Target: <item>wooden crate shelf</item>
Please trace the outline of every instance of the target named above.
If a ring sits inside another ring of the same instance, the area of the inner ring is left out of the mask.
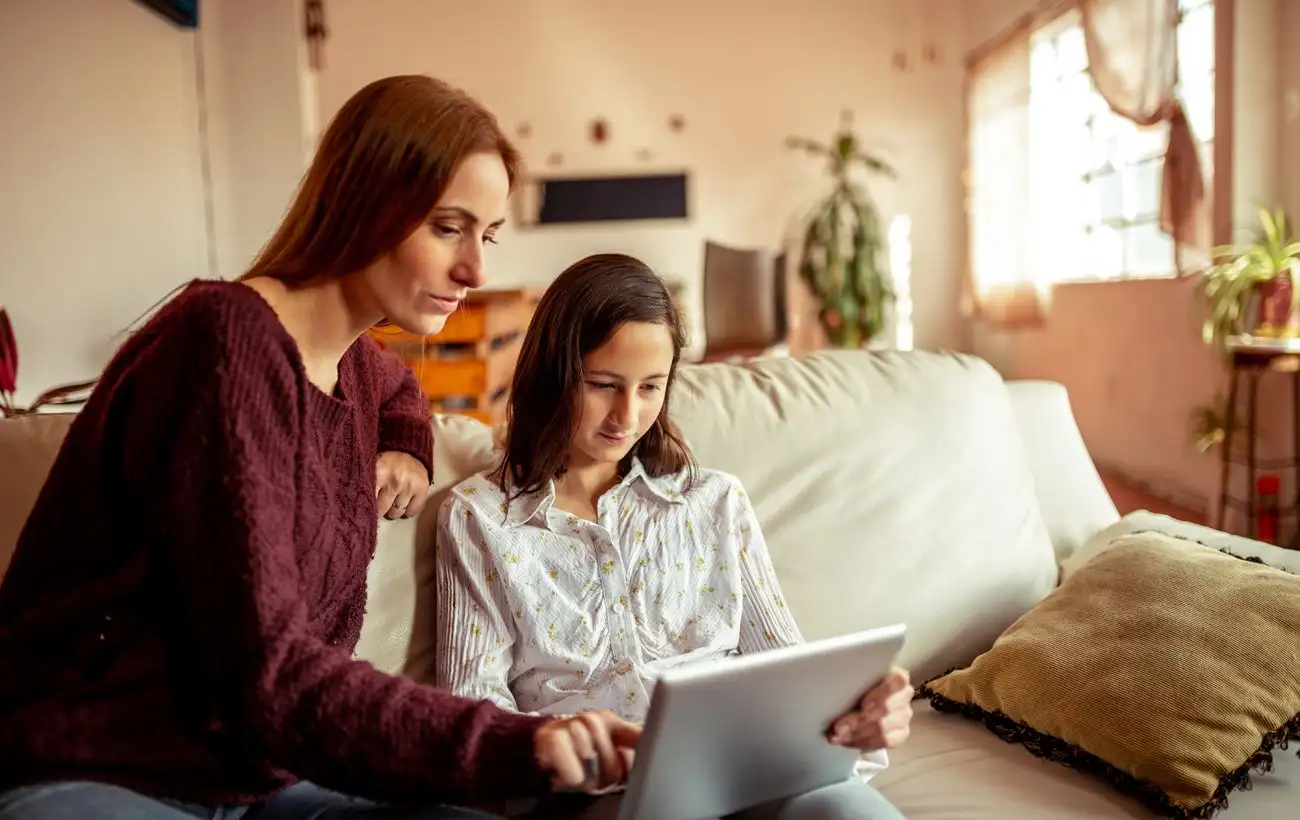
[[[408,333],[397,328],[376,328],[371,331],[373,338],[398,355],[411,368],[429,399],[431,412],[457,413],[471,416],[489,424],[503,421],[507,396],[525,331],[530,320],[539,294],[527,289],[474,292],[463,306],[449,318],[442,332],[428,337]]]

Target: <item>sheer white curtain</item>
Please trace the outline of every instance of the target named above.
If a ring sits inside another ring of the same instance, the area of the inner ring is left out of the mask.
[[[967,168],[969,265],[966,312],[989,324],[1005,327],[1034,326],[1043,320],[1046,289],[1035,281],[1036,255],[1032,229],[1041,216],[1031,212],[1031,128],[1029,67],[1031,26],[1027,23],[967,64]]]

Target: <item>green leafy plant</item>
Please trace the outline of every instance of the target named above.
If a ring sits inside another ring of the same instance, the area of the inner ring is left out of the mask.
[[[1212,263],[1205,272],[1198,294],[1208,314],[1203,323],[1203,337],[1206,342],[1222,349],[1228,337],[1249,332],[1264,336],[1281,335],[1294,326],[1300,309],[1300,243],[1292,232],[1285,212],[1258,208],[1260,230],[1255,242],[1215,247],[1212,251]],[[1254,328],[1245,326],[1250,307],[1258,297],[1261,307],[1261,322]]]
[[[887,308],[896,297],[888,271],[886,239],[880,214],[867,190],[852,177],[856,169],[897,179],[896,171],[883,161],[867,153],[852,130],[852,113],[844,112],[841,127],[828,145],[806,137],[788,137],[785,146],[825,160],[832,184],[831,192],[816,206],[804,229],[798,271],[820,304],[819,319],[832,345],[843,347],[861,347],[884,329]]]
[[[1193,408],[1189,414],[1189,430],[1192,443],[1198,453],[1204,454],[1217,447],[1222,446],[1227,441],[1228,425],[1227,403],[1222,393],[1217,393],[1213,401]],[[1233,421],[1232,430],[1234,451],[1243,452],[1246,428],[1243,418],[1239,414]]]

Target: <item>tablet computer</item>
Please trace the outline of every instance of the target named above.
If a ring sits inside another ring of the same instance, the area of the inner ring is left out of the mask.
[[[906,626],[899,624],[794,646],[678,667],[664,672],[656,683],[635,762],[619,809],[619,820],[695,820],[719,817],[769,801],[792,796],[841,781],[852,775],[858,752],[830,744],[825,735],[835,719],[856,707],[863,694],[887,675],[903,644]]]

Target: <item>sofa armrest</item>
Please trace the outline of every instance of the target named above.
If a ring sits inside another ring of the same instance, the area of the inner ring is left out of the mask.
[[[1088,539],[1119,520],[1119,514],[1087,450],[1076,422],[1065,386],[1054,382],[1033,380],[1007,381],[1007,385],[1033,475],[1041,510],[1059,562],[1067,558]]]

